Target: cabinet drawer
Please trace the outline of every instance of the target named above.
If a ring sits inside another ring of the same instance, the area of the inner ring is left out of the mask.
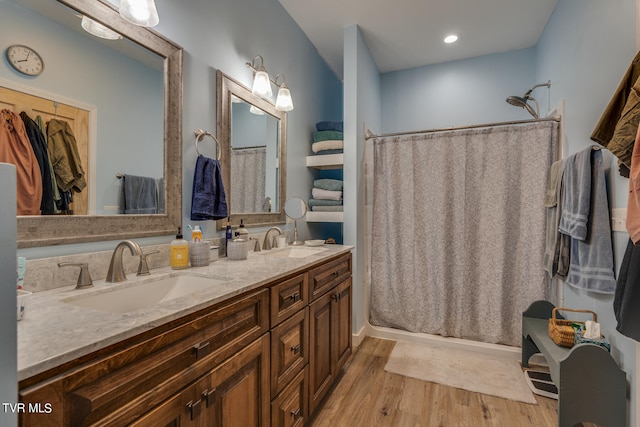
[[[300,310],[307,305],[309,301],[308,280],[307,274],[301,274],[271,287],[270,289],[271,295],[270,301],[271,307],[271,327],[274,327],[281,322]]]
[[[348,278],[351,274],[352,268],[351,253],[348,253],[311,270],[309,273],[309,279],[311,291],[311,295],[310,297],[312,301],[324,294],[335,286]]]
[[[63,418],[52,425],[46,415],[30,414],[24,422],[24,426],[73,425],[127,425],[144,412],[160,403],[186,384],[197,379],[203,372],[226,359],[268,330],[268,290],[263,290],[215,309],[202,311],[191,316],[190,320],[158,334],[145,335],[150,337],[104,357],[99,358],[68,373],[55,380],[35,385],[20,391],[23,402],[35,402],[50,401],[51,395],[60,399],[55,407],[62,410],[57,413]]]
[[[306,307],[273,329],[271,333],[271,396],[272,398],[280,392],[292,378],[301,371],[308,361],[308,351],[309,341],[308,337],[309,323],[309,308]]]
[[[308,389],[307,384],[309,372],[308,364],[272,402],[271,407],[271,427],[296,427],[303,426],[308,418],[308,397],[307,399]]]

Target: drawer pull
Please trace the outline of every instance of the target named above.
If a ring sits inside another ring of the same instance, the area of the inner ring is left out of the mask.
[[[197,400],[196,402],[191,401],[186,405],[188,410],[190,414],[190,419],[193,420],[199,416],[201,412],[201,400]]]
[[[297,293],[291,294],[289,298],[295,302],[302,300],[300,294],[296,292]]]
[[[291,351],[295,354],[298,354],[300,351],[301,347],[299,344],[291,347]]]
[[[332,273],[334,277],[336,277],[340,274],[339,273],[337,270]]]
[[[292,416],[294,420],[295,420],[301,416],[302,415],[300,410],[299,408],[295,410],[292,410],[290,413]]]
[[[193,347],[196,356],[196,360],[198,360],[203,357],[209,354],[211,350],[210,348],[210,344],[211,343],[207,342],[205,343],[201,343]]]
[[[332,299],[336,301],[339,301],[341,299],[341,295],[338,293],[336,293],[332,295]]]
[[[215,388],[211,390],[205,390],[202,394],[202,396],[206,404],[207,409],[213,402],[213,397],[216,390]]]

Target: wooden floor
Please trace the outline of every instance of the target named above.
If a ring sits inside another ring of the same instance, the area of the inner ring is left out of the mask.
[[[386,426],[399,427],[426,426],[430,427],[487,426],[522,427],[526,426],[553,427],[557,425],[557,401],[536,395],[538,405],[532,405],[440,385],[385,372],[384,367],[396,342],[366,337],[350,360],[337,384],[327,397],[309,425],[313,427],[340,427],[347,426],[382,427]]]

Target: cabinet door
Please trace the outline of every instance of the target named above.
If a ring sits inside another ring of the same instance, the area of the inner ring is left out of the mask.
[[[333,330],[332,333],[332,348],[334,352],[332,356],[332,364],[334,368],[334,378],[347,361],[351,354],[352,344],[352,279],[350,278],[336,287],[334,291],[331,292],[334,303],[334,317],[332,323]]]
[[[333,374],[331,366],[332,344],[331,331],[332,333],[332,306],[333,300],[331,291],[317,299],[310,307],[310,345],[309,364],[310,368],[309,383],[309,410],[312,414],[315,409],[330,387],[333,382]]]
[[[308,378],[308,364],[271,403],[271,427],[298,427],[303,425],[308,418],[308,400],[307,396],[308,392],[308,388],[307,384]]]
[[[207,427],[239,427],[268,426],[270,421],[269,362],[269,333],[265,335],[240,351],[210,373],[210,387],[206,394],[203,411],[206,415]]]
[[[308,351],[309,341],[308,337],[309,315],[308,307],[305,308],[279,325],[271,331],[271,398],[275,397],[303,368],[308,363]]]
[[[196,382],[155,408],[140,419],[130,425],[134,427],[207,427],[207,421],[203,413],[204,404],[203,399],[209,387],[209,376]]]

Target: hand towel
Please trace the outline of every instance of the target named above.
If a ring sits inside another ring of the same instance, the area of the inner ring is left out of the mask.
[[[192,202],[190,220],[216,220],[228,217],[228,210],[225,191],[222,179],[220,164],[218,160],[199,155],[196,162],[192,191]]]
[[[313,142],[317,142],[329,140],[343,140],[343,132],[328,130],[326,131],[321,131],[313,132],[312,135]]]
[[[591,175],[591,209],[587,211],[588,220],[585,240],[571,237],[570,259],[569,270],[566,279],[566,283],[577,288],[599,293],[609,294],[614,293],[616,288],[608,200],[605,178],[603,157],[602,150],[594,150],[590,147],[574,155],[580,158],[584,158],[585,151],[591,160],[590,165]],[[576,167],[581,167],[581,162],[570,161],[571,157],[566,162]],[[565,183],[568,170],[565,166]],[[565,186],[565,194],[570,190]],[[566,207],[563,203],[563,212]],[[574,171],[568,175],[577,173]]]
[[[560,232],[578,240],[585,240],[587,235],[587,223],[589,219],[589,214],[592,192],[591,185],[592,181],[591,172],[591,155],[592,149],[588,148],[577,153],[566,159],[564,172],[563,183],[564,188],[563,205],[559,226]]]
[[[341,121],[322,121],[317,123],[316,124],[316,130],[319,131],[333,130],[336,131],[343,132],[343,122]]]
[[[560,251],[560,234],[558,230],[561,209],[562,181],[564,162],[562,159],[553,163],[550,169],[546,195],[545,197],[546,217],[545,251],[543,258],[543,268],[552,279],[558,271],[558,266]]]
[[[131,175],[125,174],[122,178],[123,186],[124,214],[157,214],[157,195],[156,182],[154,178]]]
[[[312,196],[314,199],[331,200],[342,200],[342,191],[334,191],[326,190],[318,188],[312,188]]]
[[[322,151],[333,150],[342,150],[344,146],[343,141],[339,140],[328,140],[324,141],[317,142],[312,144],[312,152],[317,153]]]
[[[322,179],[318,179],[314,180],[313,187],[331,191],[343,191],[343,181],[341,180],[324,178]]]
[[[310,207],[319,206],[339,206],[343,204],[343,200],[333,200],[313,199],[314,198],[310,199],[308,204]]]

